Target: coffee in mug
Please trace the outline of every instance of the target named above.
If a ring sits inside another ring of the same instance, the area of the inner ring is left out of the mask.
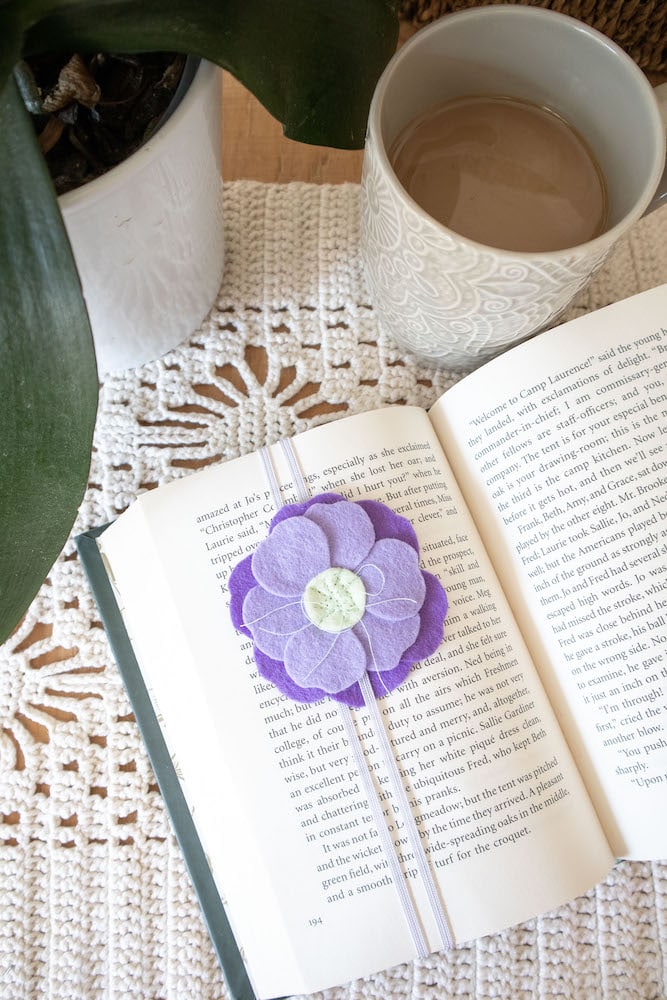
[[[389,151],[389,159],[398,178],[407,192],[431,217],[461,235],[482,244],[511,251],[533,252],[559,250],[586,242],[604,232],[607,216],[607,194],[602,172],[583,136],[557,113],[528,101],[501,96],[467,96],[443,102],[423,113],[403,128]]]

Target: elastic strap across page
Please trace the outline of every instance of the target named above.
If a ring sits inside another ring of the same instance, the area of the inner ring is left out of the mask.
[[[405,826],[411,850],[437,926],[443,950],[453,946],[453,937],[406,793],[367,672],[359,681],[365,706],[370,712],[372,729],[379,743],[386,769],[390,779],[393,797]],[[347,705],[337,702],[351,752],[369,804],[397,894],[418,956],[425,957],[429,954],[429,948],[411,892],[409,882],[403,870],[391,832],[388,827],[372,773],[368,766],[357,732],[351,709]],[[310,494],[291,442],[285,438],[280,443],[291,472],[299,503],[309,499]],[[280,489],[269,449],[262,448],[260,454],[276,511],[283,506]]]

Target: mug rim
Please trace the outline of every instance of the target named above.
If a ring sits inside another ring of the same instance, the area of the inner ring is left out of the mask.
[[[502,3],[475,7],[445,14],[432,23],[420,29],[399,48],[386,66],[377,83],[370,106],[366,144],[372,141],[385,173],[395,192],[422,218],[444,233],[472,248],[499,256],[528,261],[569,258],[575,255],[594,255],[610,247],[637,221],[644,215],[658,187],[664,169],[667,152],[667,140],[665,128],[651,84],[634,60],[613,40],[596,29],[572,16],[554,10],[515,3]],[[384,94],[397,67],[422,41],[425,35],[433,34],[454,20],[478,20],[497,16],[557,21],[605,46],[622,62],[649,98],[649,113],[652,118],[658,146],[648,181],[645,185],[643,195],[625,215],[613,226],[592,239],[557,250],[535,251],[513,251],[476,241],[441,223],[420,206],[400,182],[391,164],[381,133],[380,113]]]

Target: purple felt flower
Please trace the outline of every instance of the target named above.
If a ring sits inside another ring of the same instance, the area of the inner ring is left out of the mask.
[[[352,502],[337,494],[323,494],[303,503],[283,507],[271,522],[268,537],[234,569],[229,579],[231,620],[240,631],[252,637],[259,673],[291,698],[308,703],[329,696],[354,707],[364,704],[358,681],[367,670],[376,696],[387,694],[402,682],[415,662],[433,654],[442,640],[448,600],[438,579],[420,568],[418,543],[411,523],[377,501]]]

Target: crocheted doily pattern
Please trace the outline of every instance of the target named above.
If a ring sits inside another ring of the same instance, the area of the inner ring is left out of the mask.
[[[0,650],[0,1000],[110,1000],[116,998],[207,1000],[226,996],[222,976],[74,546],[70,540],[17,631]],[[217,303],[199,330],[181,348],[139,369],[109,377],[103,385],[89,485],[73,534],[115,518],[139,493],[212,463],[226,460],[338,416],[399,402],[428,407],[457,377],[423,366],[388,343],[377,327],[364,282],[358,247],[358,186],[264,185],[239,181],[225,186],[226,272]],[[665,995],[667,978],[667,865],[622,862],[596,890],[553,913],[503,933],[329,992],[331,1000],[366,998],[582,998],[657,998]],[[569,310],[568,319],[667,280],[667,212],[663,209],[639,223]]]

